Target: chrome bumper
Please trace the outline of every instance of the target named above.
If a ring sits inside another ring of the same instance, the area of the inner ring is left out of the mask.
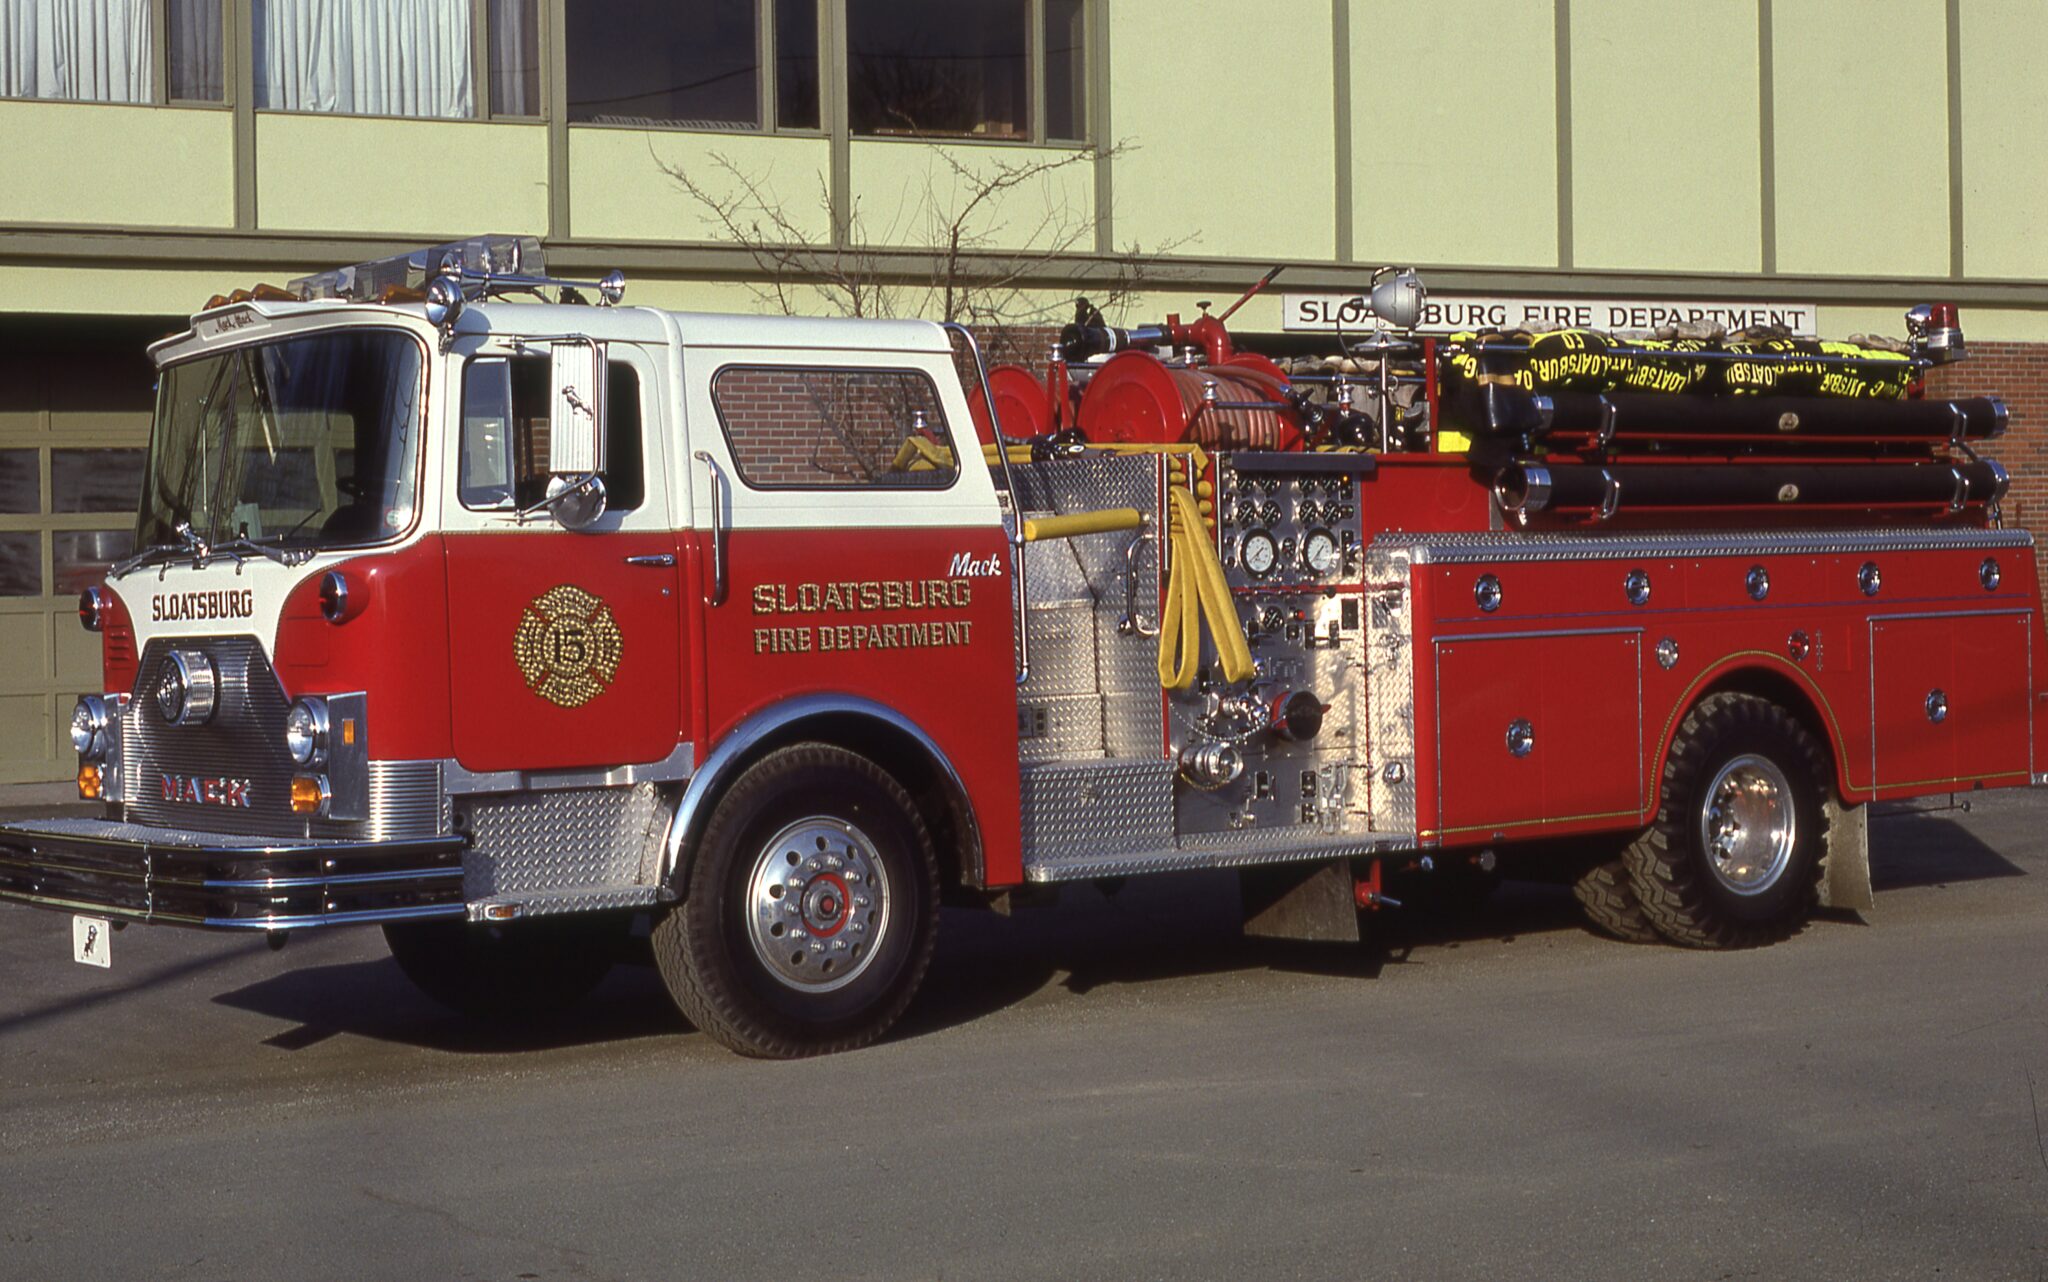
[[[462,916],[464,909],[461,857],[466,840],[456,836],[382,842],[328,842],[199,833],[99,819],[60,818],[0,825],[0,900],[50,909],[96,913],[131,920],[223,929],[292,929],[321,925]]]

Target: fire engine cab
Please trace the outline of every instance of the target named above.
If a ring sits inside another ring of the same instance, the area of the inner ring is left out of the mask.
[[[456,1010],[515,1018],[575,1001],[602,977],[639,921],[677,1004],[698,1027],[740,1052],[778,1057],[859,1046],[883,1034],[912,998],[931,958],[941,902],[1003,907],[1032,885],[1214,868],[1240,869],[1248,930],[1350,939],[1410,886],[1478,887],[1516,867],[1570,879],[1594,924],[1621,937],[1726,949],[1785,937],[1820,903],[1867,909],[1865,807],[1874,800],[2042,782],[2039,596],[2031,538],[1998,522],[2006,475],[1973,448],[2005,427],[1998,401],[1929,398],[1923,375],[1964,352],[1953,307],[1916,308],[1906,342],[1810,343],[1775,334],[1412,334],[1422,285],[1406,271],[1373,278],[1371,326],[1327,360],[1281,362],[1235,350],[1222,315],[1119,330],[1083,303],[1043,369],[985,368],[967,330],[920,322],[692,315],[622,305],[623,279],[553,279],[532,238],[467,240],[215,300],[151,352],[162,373],[135,547],[79,607],[103,640],[104,682],[73,718],[80,793],[105,812],[0,826],[0,898],[90,919],[267,931],[378,922],[407,975]]]

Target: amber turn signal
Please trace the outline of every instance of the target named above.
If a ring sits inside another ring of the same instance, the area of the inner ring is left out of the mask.
[[[77,776],[77,786],[81,800],[99,800],[102,794],[102,774],[100,765],[88,763],[80,766]]]
[[[323,776],[311,774],[298,774],[292,779],[290,793],[290,807],[293,813],[304,815],[316,815],[324,809],[330,795],[329,785]]]

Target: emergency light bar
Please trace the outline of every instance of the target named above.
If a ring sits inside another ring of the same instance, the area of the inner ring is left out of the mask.
[[[434,277],[450,273],[484,282],[498,276],[546,281],[545,254],[536,236],[483,236],[424,248],[294,279],[288,283],[288,291],[301,300],[339,299],[358,302],[378,301],[392,291],[422,292]]]

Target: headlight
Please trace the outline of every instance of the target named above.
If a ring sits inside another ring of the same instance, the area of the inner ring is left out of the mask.
[[[285,727],[287,748],[294,762],[303,767],[313,766],[324,761],[328,747],[329,721],[325,699],[303,698],[294,703],[287,716]]]
[[[110,718],[106,699],[89,695],[80,698],[75,706],[70,728],[72,745],[79,756],[90,761],[98,761],[105,757],[110,746]]]

